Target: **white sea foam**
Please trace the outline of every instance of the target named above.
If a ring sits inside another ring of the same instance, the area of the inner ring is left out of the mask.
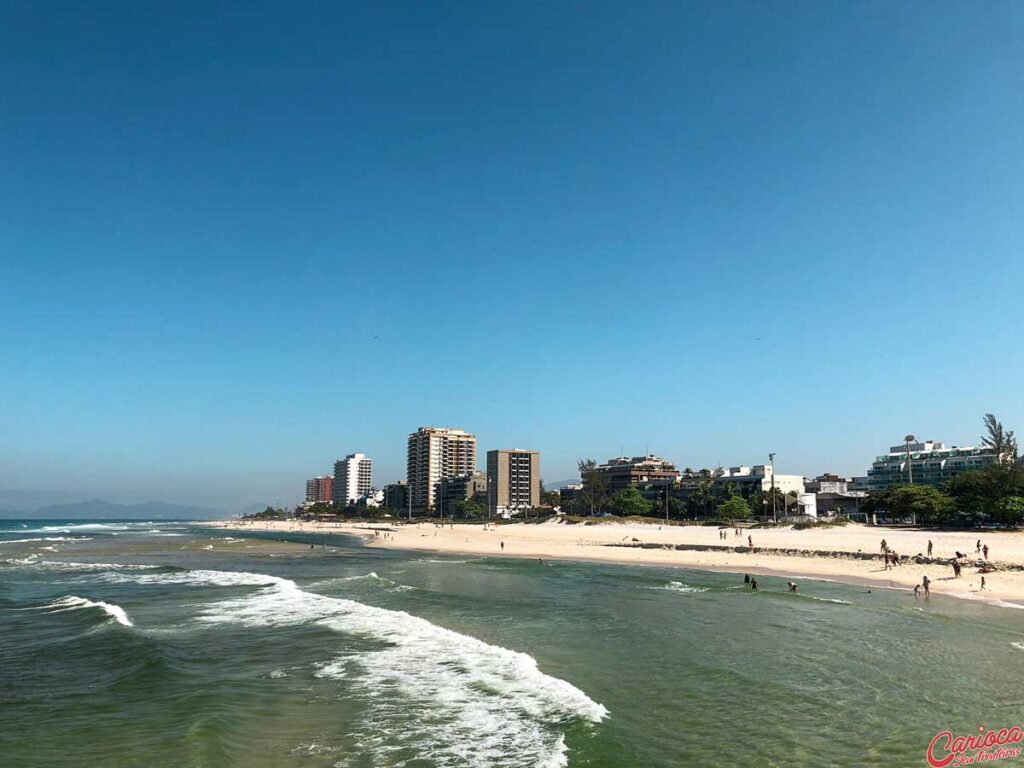
[[[92,540],[91,537],[39,537],[35,538],[14,539],[6,540],[0,540],[0,545],[26,543],[49,542],[85,541]]]
[[[318,677],[345,680],[347,687],[366,701],[357,738],[376,763],[386,762],[391,752],[413,750],[437,766],[482,768],[493,766],[565,766],[567,751],[561,728],[573,721],[600,722],[607,714],[606,709],[569,683],[539,671],[535,658],[443,628],[414,615],[303,591],[291,580],[262,574],[208,570],[154,574],[118,574],[140,583],[192,584],[199,586],[253,586],[259,590],[201,607],[200,620],[211,623],[236,623],[256,627],[317,623],[347,635],[358,636],[381,643],[383,647],[341,657],[319,666]],[[367,753],[348,755],[338,766],[365,764]]]
[[[107,571],[130,570],[146,570],[157,569],[161,567],[157,565],[78,562],[68,562],[62,561],[40,560],[31,564],[52,570],[75,571]]]
[[[708,591],[708,588],[691,586],[677,581],[671,581],[664,585],[656,587],[651,587],[651,589],[662,590],[683,593],[699,593]]]
[[[815,601],[846,605],[852,604],[848,601],[838,599],[819,597],[807,595],[802,596]]]
[[[51,602],[47,607],[55,612],[85,608],[99,608],[110,618],[123,626],[130,627],[134,626],[124,610],[116,604],[100,601],[94,601],[76,596],[67,596]]]
[[[55,526],[44,526],[39,530],[45,532],[57,531],[62,532],[67,532],[79,530],[92,530],[96,531],[113,530],[120,531],[129,530],[128,526],[118,526],[106,524],[93,523],[95,524],[79,524]]]

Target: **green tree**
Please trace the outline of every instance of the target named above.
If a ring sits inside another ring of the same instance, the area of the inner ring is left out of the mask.
[[[598,469],[596,461],[592,459],[581,459],[577,462],[583,486],[581,497],[584,504],[589,507],[589,513],[593,515],[602,508],[607,501],[608,495],[606,479]]]
[[[882,492],[874,493],[864,503],[864,510],[869,513],[884,511],[895,517],[915,519],[919,523],[927,525],[942,525],[953,521],[955,508],[948,496],[934,487],[922,485],[894,485]]]
[[[964,472],[952,478],[946,486],[962,524],[977,525],[990,522],[1016,526],[1021,520],[1015,516],[1013,499],[1024,495],[1024,470],[1017,464],[996,463],[979,470]]]
[[[618,514],[625,516],[642,516],[646,515],[651,511],[653,504],[642,496],[634,486],[623,490],[616,494],[612,500],[612,505]]]
[[[1024,519],[1024,496],[1007,496],[1001,500],[995,515],[994,520],[1003,524],[1017,527]]]
[[[714,485],[710,479],[701,479],[690,495],[688,499],[694,518],[710,516],[714,502],[713,489]]]
[[[752,513],[747,502],[742,496],[735,495],[728,498],[717,506],[716,510],[719,516],[724,519],[737,519],[749,517]]]
[[[478,519],[486,516],[487,512],[486,507],[471,499],[465,499],[456,503],[455,508],[455,516],[466,519]]]
[[[992,413],[984,415],[984,423],[987,434],[982,437],[983,445],[987,448],[991,449],[997,458],[997,464],[1011,465],[1016,462],[1018,449],[1014,431],[1005,430],[1003,426]]]

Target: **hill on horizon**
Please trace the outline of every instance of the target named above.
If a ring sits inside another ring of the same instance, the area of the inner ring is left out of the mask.
[[[138,504],[117,504],[99,499],[74,503],[58,504],[41,507],[32,512],[9,513],[0,511],[0,516],[10,516],[22,519],[113,519],[118,520],[141,519],[203,519],[224,517],[228,514],[224,511],[211,508],[156,501],[149,501]]]

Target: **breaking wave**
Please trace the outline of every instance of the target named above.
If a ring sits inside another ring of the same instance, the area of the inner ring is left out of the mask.
[[[76,596],[67,596],[52,602],[45,607],[55,612],[79,609],[99,609],[107,615],[108,620],[113,620],[123,626],[130,627],[134,626],[123,608],[115,604],[101,601],[94,601]]]
[[[650,587],[652,589],[682,593],[699,593],[708,591],[709,588],[692,586],[676,581],[669,581],[667,584],[656,587]]]
[[[385,647],[344,655],[318,665],[318,677],[344,681],[347,688],[366,701],[356,737],[366,754],[351,754],[337,766],[364,765],[369,756],[375,765],[401,755],[429,756],[435,766],[484,768],[494,766],[565,766],[566,756],[563,728],[574,722],[598,723],[608,714],[605,708],[568,682],[540,672],[535,658],[452,631],[410,614],[304,591],[292,580],[256,573],[197,570],[174,573],[116,574],[117,578],[140,583],[259,588],[251,593],[202,606],[199,619],[207,623],[239,623],[251,628],[316,623],[340,633],[375,641]],[[374,573],[361,578],[379,578]]]

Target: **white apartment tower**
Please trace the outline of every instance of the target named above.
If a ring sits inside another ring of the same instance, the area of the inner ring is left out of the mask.
[[[344,505],[353,504],[362,496],[370,491],[372,484],[372,461],[362,453],[355,453],[347,456],[342,460],[336,461],[334,467],[334,478],[333,497],[334,503]]]
[[[434,488],[442,480],[470,474],[476,471],[476,437],[459,429],[427,427],[422,427],[408,437],[408,447],[407,478],[412,507],[428,512],[433,508]]]

